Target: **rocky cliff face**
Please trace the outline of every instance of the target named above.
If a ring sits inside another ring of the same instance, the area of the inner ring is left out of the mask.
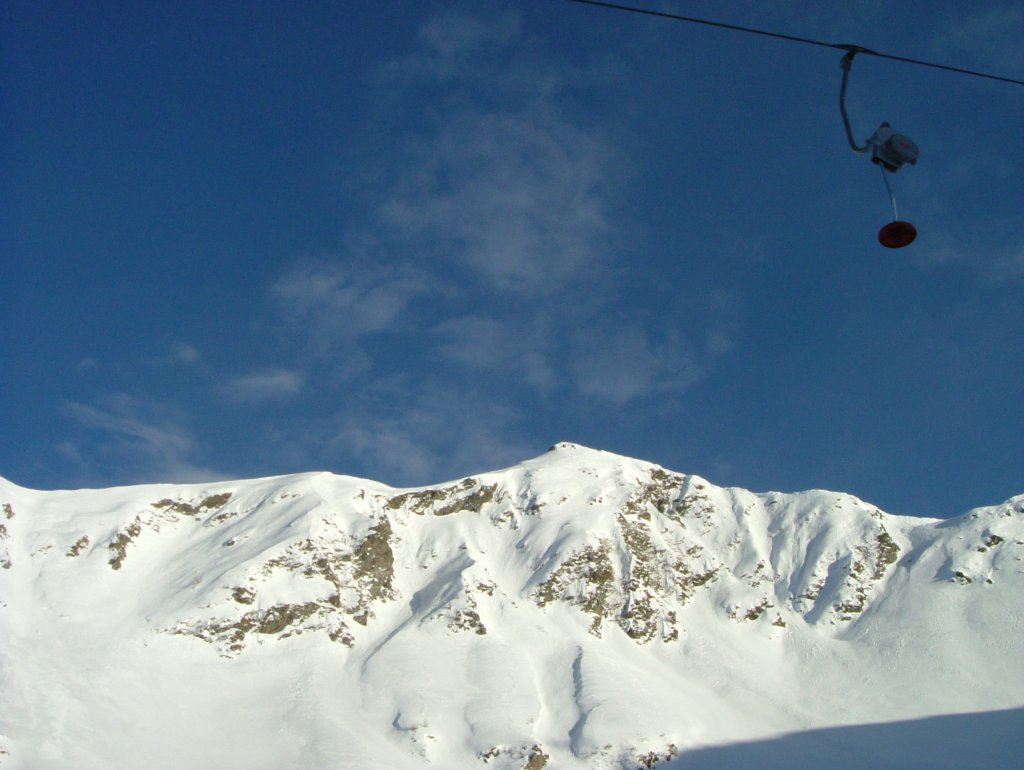
[[[373,482],[321,474],[207,485],[40,494],[0,484],[0,587],[3,669],[12,693],[39,686],[79,692],[112,662],[95,648],[128,645],[138,667],[154,655],[181,675],[177,661],[199,661],[222,674],[269,660],[301,681],[312,665],[333,672],[336,687],[304,685],[327,719],[354,719],[362,725],[350,766],[375,758],[386,766],[651,767],[704,742],[816,725],[913,716],[953,708],[1020,706],[1024,669],[1019,629],[1024,613],[1024,496],[949,522],[892,516],[848,495],[820,491],[788,494],[726,489],[643,462],[565,444],[519,466],[435,487],[398,491]],[[49,702],[3,727],[11,748],[32,757],[32,736],[55,705]],[[81,634],[79,686],[44,679],[70,635]],[[997,676],[983,658],[995,646],[1004,662]],[[347,756],[316,728],[330,757]],[[196,729],[186,717],[170,732]],[[854,693],[837,700],[836,685]],[[51,755],[71,750],[68,738]],[[731,718],[728,732],[716,719]]]

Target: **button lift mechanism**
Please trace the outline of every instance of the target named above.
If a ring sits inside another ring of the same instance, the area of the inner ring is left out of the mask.
[[[598,0],[568,0],[577,3],[713,27],[846,51],[841,63],[843,72],[840,96],[840,108],[849,144],[856,153],[870,153],[872,162],[879,166],[893,208],[894,220],[880,229],[878,236],[879,243],[888,248],[901,248],[910,244],[916,238],[916,230],[911,223],[899,220],[895,198],[886,173],[896,171],[905,164],[915,164],[919,154],[918,146],[906,136],[896,133],[887,122],[883,123],[863,146],[857,144],[852,133],[845,105],[845,96],[849,75],[853,60],[858,53],[1024,86],[1024,80],[1016,79],[920,60],[878,52],[857,45],[833,43],[760,29],[731,24]]]
[[[883,122],[864,145],[858,145],[853,136],[845,105],[845,95],[852,62],[857,53],[875,53],[867,49],[853,45],[841,45],[847,52],[840,63],[843,71],[840,95],[840,109],[849,144],[854,151],[860,153],[870,153],[871,159],[880,169],[893,209],[894,219],[879,230],[878,243],[888,248],[901,248],[910,244],[916,237],[916,229],[910,222],[900,221],[895,198],[887,174],[898,171],[904,164],[915,165],[919,155],[919,150],[916,144],[907,137],[894,131],[888,122]]]

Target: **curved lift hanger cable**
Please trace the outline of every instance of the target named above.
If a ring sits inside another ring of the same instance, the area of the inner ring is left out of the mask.
[[[878,241],[887,248],[900,248],[908,245],[916,238],[916,230],[911,223],[899,220],[895,197],[887,177],[887,172],[895,172],[905,164],[915,164],[919,155],[918,146],[907,137],[894,131],[887,122],[883,122],[871,137],[863,144],[858,144],[853,135],[845,105],[845,96],[852,62],[857,53],[1018,85],[1024,85],[1022,80],[879,52],[852,44],[840,44],[742,26],[597,0],[567,0],[570,2],[719,28],[846,51],[840,63],[843,71],[839,101],[840,110],[849,145],[855,152],[869,154],[873,163],[879,166],[893,209],[894,219],[879,230]]]

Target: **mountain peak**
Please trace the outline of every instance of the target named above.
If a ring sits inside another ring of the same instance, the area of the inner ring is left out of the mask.
[[[562,441],[564,442],[558,442],[549,448],[548,452],[570,451],[574,451],[587,448],[572,442]]]
[[[569,442],[558,442],[551,447],[536,460],[558,458],[576,463],[598,460],[617,462],[626,461],[632,459],[608,451],[591,448],[577,443]]]
[[[698,746],[812,727],[1022,705],[1024,646],[1018,633],[1024,584],[1024,496],[950,522],[891,516],[849,495],[822,491],[761,494],[723,487],[649,463],[564,442],[532,461],[444,484],[400,490],[352,477],[310,474],[232,482],[41,494],[0,485],[0,671],[20,671],[0,697],[26,705],[29,721],[2,721],[12,708],[0,708],[0,746],[28,767],[74,756],[78,766],[101,766],[113,747],[128,748],[127,713],[158,715],[163,729],[146,739],[148,756],[173,756],[180,767],[182,745],[197,745],[195,760],[206,764],[230,743],[234,764],[265,767],[281,742],[322,747],[305,765],[337,764],[338,756],[355,756],[351,767],[526,767],[647,768]],[[72,704],[90,714],[90,728],[52,735],[52,722]],[[195,744],[196,730],[219,737]],[[258,715],[240,696],[261,701]]]

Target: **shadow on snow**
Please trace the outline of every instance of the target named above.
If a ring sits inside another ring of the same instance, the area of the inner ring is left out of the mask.
[[[658,766],[659,770],[723,770],[747,768],[762,770],[827,767],[831,770],[861,770],[865,768],[898,768],[902,770],[925,770],[974,768],[978,769],[1018,767],[1024,752],[1024,708],[1006,710],[941,716],[905,721],[828,728],[790,734],[771,739],[693,750],[669,763]]]

